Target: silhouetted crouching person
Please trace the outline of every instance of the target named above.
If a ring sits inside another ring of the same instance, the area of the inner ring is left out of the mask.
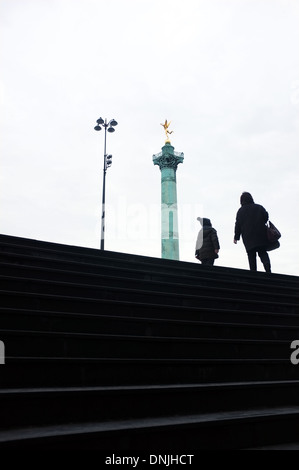
[[[213,266],[215,259],[219,258],[218,254],[220,246],[216,230],[212,226],[210,219],[198,217],[197,220],[199,220],[202,225],[202,229],[199,231],[196,243],[195,252],[195,257],[203,263],[201,264]]]
[[[250,270],[255,271],[257,270],[257,264],[256,255],[258,254],[266,272],[271,272],[271,268],[269,256],[266,250],[266,246],[268,245],[267,232],[266,224],[269,218],[268,213],[262,205],[255,204],[251,194],[247,192],[243,192],[240,198],[241,208],[237,211],[235,226],[234,243],[237,243],[241,235],[247,253]]]

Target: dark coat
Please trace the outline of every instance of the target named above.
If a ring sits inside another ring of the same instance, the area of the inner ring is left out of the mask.
[[[218,254],[215,253],[215,249],[220,249],[220,246],[217,234],[217,231],[213,227],[204,225],[200,231],[197,238],[196,247],[196,256],[200,261],[204,259],[214,259],[218,258]]]
[[[268,213],[263,206],[253,203],[249,203],[243,205],[238,211],[236,216],[235,229],[235,240],[239,240],[241,235],[246,251],[260,247],[266,246],[268,244],[267,235],[266,223],[268,220]]]

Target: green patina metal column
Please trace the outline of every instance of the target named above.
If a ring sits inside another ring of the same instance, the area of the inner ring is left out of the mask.
[[[159,165],[161,172],[161,254],[162,258],[179,260],[179,246],[178,223],[177,200],[176,175],[177,165],[183,162],[184,158],[184,154],[175,151],[169,140],[166,140],[165,144],[162,148],[162,152],[153,156],[154,165]],[[165,129],[167,133],[169,132]]]

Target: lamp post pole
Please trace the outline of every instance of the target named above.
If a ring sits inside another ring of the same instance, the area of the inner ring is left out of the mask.
[[[107,124],[107,119],[104,121],[101,117],[97,121],[97,125],[93,128],[97,131],[100,131],[103,126],[105,131],[104,136],[104,153],[103,176],[102,199],[102,206],[101,229],[101,240],[100,249],[104,251],[105,228],[105,186],[106,174],[107,168],[111,167],[112,161],[112,155],[107,155],[106,150],[106,134],[107,130],[111,133],[115,131],[114,127],[118,124],[114,119],[110,120]]]
[[[104,127],[105,130],[104,135],[104,156],[103,171],[103,175],[102,196],[102,206],[101,227],[101,244],[100,249],[104,251],[104,246],[105,226],[105,190],[106,170],[106,134],[107,128],[105,124]],[[105,123],[106,125],[106,121],[105,119]]]

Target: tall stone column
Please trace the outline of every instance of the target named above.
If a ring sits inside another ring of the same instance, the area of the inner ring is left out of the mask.
[[[161,172],[161,258],[179,260],[179,245],[178,222],[177,199],[176,174],[177,167],[179,163],[183,163],[184,157],[184,153],[175,152],[174,149],[169,140],[166,140],[165,144],[162,148],[162,152],[153,156],[153,161],[154,165],[159,165]]]

